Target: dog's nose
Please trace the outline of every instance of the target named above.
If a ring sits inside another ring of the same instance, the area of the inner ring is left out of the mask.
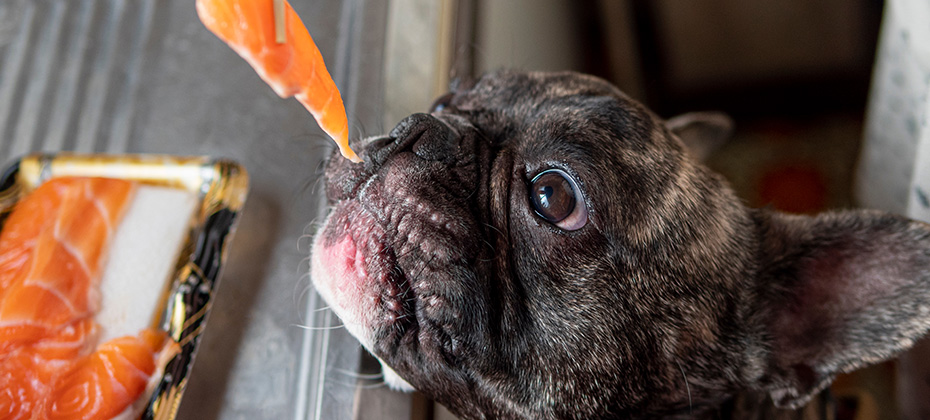
[[[385,149],[392,149],[391,154],[404,150],[409,150],[422,159],[429,161],[438,161],[443,162],[456,157],[459,141],[459,136],[454,129],[444,122],[429,114],[420,113],[409,116],[401,121],[390,133],[390,137],[394,139],[393,144],[387,145]]]

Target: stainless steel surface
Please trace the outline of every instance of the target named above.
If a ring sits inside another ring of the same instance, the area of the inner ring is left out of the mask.
[[[333,146],[297,101],[279,99],[242,59],[204,28],[195,15],[193,0],[1,0],[0,5],[0,166],[32,151],[128,152],[218,156],[240,162],[251,174],[251,189],[180,412],[180,419],[338,419],[351,418],[356,402],[357,376],[363,352],[313,292],[306,272],[310,236],[322,210],[318,180],[320,164]],[[348,111],[352,136],[382,132],[382,55],[388,3],[383,1],[292,0],[292,4],[310,30],[342,92]],[[405,405],[404,397],[395,397],[395,404]]]

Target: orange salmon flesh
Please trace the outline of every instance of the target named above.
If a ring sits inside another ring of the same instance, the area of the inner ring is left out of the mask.
[[[196,0],[196,8],[199,18],[207,28],[222,40],[251,65],[261,78],[282,98],[293,96],[311,113],[321,128],[335,141],[344,157],[358,163],[362,161],[348,145],[348,126],[345,108],[337,87],[326,68],[322,55],[299,17],[287,2],[283,1],[284,11],[285,38],[283,43],[277,42],[273,0]]]

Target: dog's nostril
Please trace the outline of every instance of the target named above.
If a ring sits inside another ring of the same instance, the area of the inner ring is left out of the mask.
[[[364,160],[370,165],[380,166],[397,148],[396,143],[397,139],[392,136],[383,136],[381,137],[375,137],[367,139],[361,144],[360,150],[364,156]]]

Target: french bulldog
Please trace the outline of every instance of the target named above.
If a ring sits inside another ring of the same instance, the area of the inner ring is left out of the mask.
[[[399,389],[416,388],[464,419],[555,419],[722,418],[745,406],[745,395],[760,395],[750,407],[802,408],[840,373],[892,358],[930,330],[930,227],[898,216],[872,211],[848,211],[806,216],[745,207],[723,178],[698,162],[676,133],[657,116],[602,79],[574,73],[542,73],[503,70],[458,83],[427,112],[406,117],[388,135],[356,141],[363,164],[333,157],[325,169],[326,193],[332,208],[314,240],[310,270],[316,289],[362,344],[383,363],[386,382]]]

